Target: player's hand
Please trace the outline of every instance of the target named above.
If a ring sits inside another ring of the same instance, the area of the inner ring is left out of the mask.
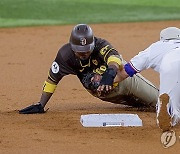
[[[112,86],[108,85],[100,85],[97,90],[99,92],[105,91],[108,92],[112,90]]]
[[[98,93],[104,92],[107,93],[105,92],[110,92],[112,89],[114,79],[117,73],[113,68],[107,68],[104,74],[103,75],[102,80],[101,78],[100,84],[97,90]]]
[[[19,111],[19,114],[33,114],[40,113],[44,113],[47,111],[44,111],[44,107],[39,103],[35,104],[34,104],[27,107]]]
[[[112,86],[106,85],[102,85],[98,87],[97,91],[98,97],[105,97],[109,92],[110,94],[111,89],[112,91]]]

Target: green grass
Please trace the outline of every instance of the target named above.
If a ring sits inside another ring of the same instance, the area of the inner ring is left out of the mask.
[[[63,24],[86,23],[103,23],[122,22],[145,21],[171,20],[180,20],[180,4],[179,0],[0,0],[0,27],[24,26],[43,25],[56,25]]]

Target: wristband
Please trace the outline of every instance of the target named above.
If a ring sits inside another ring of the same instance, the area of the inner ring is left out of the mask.
[[[112,86],[114,81],[114,79],[117,73],[117,71],[116,71],[112,68],[107,68],[104,74],[103,75],[102,79],[101,80],[100,85],[108,85]]]
[[[131,65],[129,64],[131,63],[126,63],[128,64],[125,64],[124,68],[127,74],[131,77],[133,77],[133,75],[137,73],[137,71],[133,69]]]
[[[50,82],[45,81],[42,89],[44,92],[50,93],[54,93],[55,89],[56,89],[57,85],[49,83]]]

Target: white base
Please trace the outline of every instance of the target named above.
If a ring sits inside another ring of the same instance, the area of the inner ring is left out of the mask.
[[[83,126],[86,127],[110,127],[121,126],[125,127],[132,126],[143,126],[142,121],[137,114],[90,114],[86,115],[81,115],[80,121]]]

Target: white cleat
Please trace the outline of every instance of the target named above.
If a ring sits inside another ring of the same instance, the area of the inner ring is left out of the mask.
[[[171,129],[171,118],[167,111],[167,105],[169,102],[169,96],[167,94],[163,94],[159,97],[160,101],[159,108],[159,112],[157,118],[159,127],[161,128],[163,132],[168,131]]]

